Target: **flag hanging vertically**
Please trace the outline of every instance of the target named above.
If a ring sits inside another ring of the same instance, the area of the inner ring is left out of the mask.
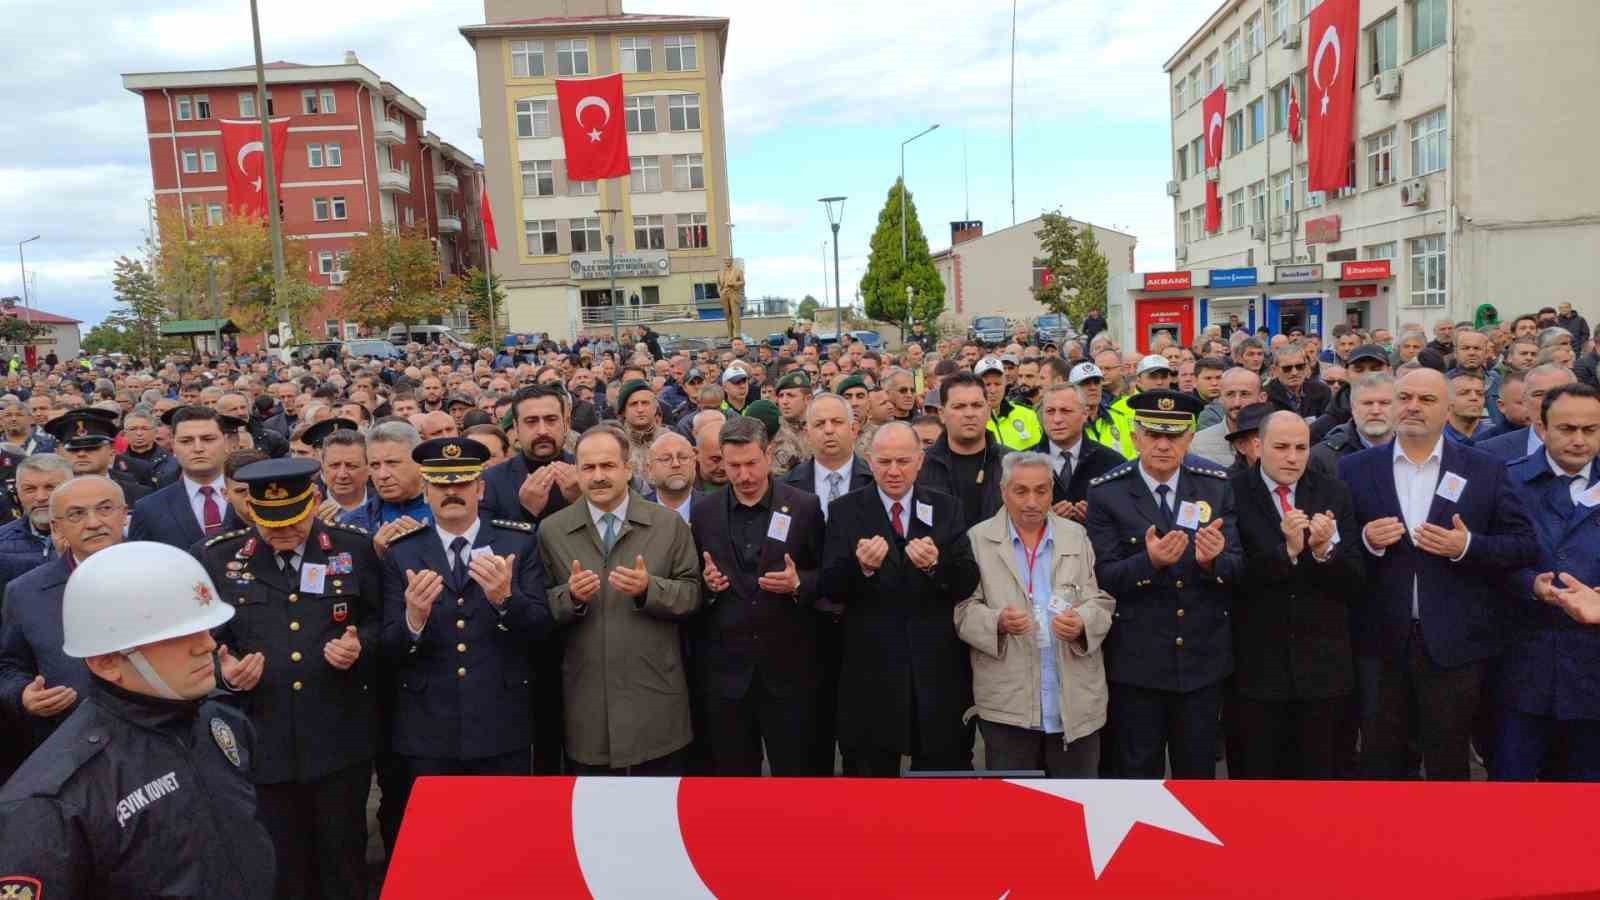
[[[1299,143],[1301,136],[1301,110],[1296,90],[1291,81],[1290,90],[1290,96],[1288,108],[1288,136],[1291,143]]]
[[[621,73],[596,78],[556,80],[556,86],[568,180],[589,181],[626,175],[631,172],[623,108],[623,79]]]
[[[227,173],[227,206],[237,214],[254,215],[265,219],[268,213],[266,200],[265,161],[260,123],[255,120],[235,120],[221,119],[220,123],[223,141],[223,160]],[[283,173],[289,123],[289,117],[270,120],[270,135],[274,160],[275,188],[281,185]]]
[[[1204,228],[1208,232],[1216,232],[1221,230],[1221,199],[1219,189],[1220,175],[1214,180],[1210,170],[1220,169],[1224,124],[1226,117],[1226,90],[1219,86],[1208,95],[1203,102],[1204,140],[1205,194]]]
[[[1309,113],[1307,117],[1308,153],[1307,191],[1334,191],[1347,186],[1350,177],[1359,23],[1359,0],[1326,0],[1311,13],[1309,43],[1312,48],[1307,75]]]
[[[480,214],[483,225],[485,245],[491,250],[498,250],[498,244],[494,221],[486,183],[483,187],[480,202]]]

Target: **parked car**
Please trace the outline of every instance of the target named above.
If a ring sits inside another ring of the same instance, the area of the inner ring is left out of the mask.
[[[675,353],[697,354],[701,351],[711,349],[711,342],[700,338],[686,337],[676,334],[660,335],[659,344],[663,353],[669,356]]]
[[[1064,315],[1057,313],[1050,313],[1039,316],[1034,322],[1033,339],[1035,344],[1041,347],[1049,342],[1059,346],[1064,342],[1071,339],[1075,334],[1070,324]]]
[[[341,351],[342,345],[341,341],[323,341],[297,345],[289,350],[289,360],[303,362],[322,357],[329,356],[337,358]]]
[[[416,324],[408,326],[396,325],[390,328],[386,338],[392,343],[401,346],[413,342],[420,344],[442,344],[466,350],[474,349],[474,345],[457,336],[449,326]]]
[[[973,320],[968,332],[968,339],[975,341],[984,346],[995,346],[1005,344],[1009,337],[1009,324],[1006,318],[1002,316],[978,316]]]
[[[851,336],[862,343],[867,351],[881,351],[885,345],[879,332],[871,330],[857,330],[848,332]]]
[[[775,351],[782,347],[788,339],[786,332],[772,332],[767,335],[765,339],[766,343]]]
[[[349,356],[357,358],[386,360],[404,358],[404,353],[396,345],[388,341],[374,338],[358,339],[345,342],[344,349]]]

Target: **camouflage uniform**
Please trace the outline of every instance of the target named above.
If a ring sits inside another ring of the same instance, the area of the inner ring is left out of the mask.
[[[635,485],[648,485],[648,472],[651,445],[660,436],[667,433],[667,429],[660,425],[656,425],[646,432],[637,432],[633,428],[624,426],[623,430],[629,441],[629,465],[633,475]]]
[[[869,458],[872,440],[883,423],[868,420],[862,427],[859,435],[855,443],[855,453],[864,459]]]
[[[778,477],[785,474],[811,455],[811,451],[803,435],[792,426],[787,420],[780,422],[778,433],[771,441],[772,455],[772,473]]]

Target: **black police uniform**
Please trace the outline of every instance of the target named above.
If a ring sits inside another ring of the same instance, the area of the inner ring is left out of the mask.
[[[361,529],[314,520],[296,567],[280,565],[280,555],[251,528],[225,533],[206,541],[197,554],[223,599],[237,610],[234,618],[214,635],[236,657],[260,651],[266,659],[259,684],[238,696],[258,735],[254,776],[261,818],[272,837],[279,861],[278,897],[365,897],[366,804],[378,734],[376,668],[381,611],[381,571],[369,536]],[[308,493],[319,466],[310,459],[260,461],[238,470],[235,479],[249,484],[254,512],[274,522],[304,518],[314,512],[315,494]],[[363,652],[348,670],[338,670],[324,658],[324,645],[341,637],[348,627],[356,627]],[[255,506],[258,501],[288,505]]]
[[[60,729],[29,758],[0,792],[0,896],[41,900],[101,900],[107,898],[207,898],[211,900],[263,900],[271,895],[275,858],[270,840],[255,814],[255,794],[248,777],[255,760],[254,734],[246,718],[222,704],[209,701],[172,701],[130,693],[96,679],[86,698]]]
[[[61,451],[93,448],[112,442],[118,431],[118,415],[112,412],[91,407],[72,410],[46,423],[45,430],[57,440]],[[110,478],[123,489],[126,504],[130,509],[138,501],[152,492],[151,484],[152,474],[142,461],[129,459],[125,454],[114,457],[105,475]]]

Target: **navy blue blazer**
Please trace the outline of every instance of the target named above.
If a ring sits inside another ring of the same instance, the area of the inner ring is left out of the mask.
[[[1413,584],[1416,592],[1424,645],[1431,659],[1442,668],[1453,668],[1497,655],[1502,649],[1506,611],[1505,574],[1536,561],[1539,545],[1521,498],[1511,489],[1504,463],[1484,452],[1444,440],[1439,474],[1453,473],[1467,480],[1458,500],[1452,502],[1434,493],[1426,521],[1444,528],[1452,528],[1452,516],[1459,514],[1472,535],[1465,557],[1457,563],[1416,549],[1408,534],[1379,557],[1366,551],[1369,591],[1359,598],[1352,612],[1357,655],[1398,660],[1403,658],[1412,623]],[[1339,462],[1339,480],[1362,488],[1353,491],[1355,515],[1359,527],[1383,517],[1403,518],[1394,480],[1393,444],[1353,453]]]
[[[1529,428],[1521,428],[1489,438],[1477,441],[1473,447],[1502,462],[1507,463],[1521,459],[1529,454],[1527,448]]]
[[[498,556],[516,555],[511,597],[497,610],[468,576],[452,587],[450,563],[435,528],[429,524],[393,540],[383,562],[383,619],[381,644],[392,673],[394,693],[389,705],[391,747],[395,753],[415,758],[480,759],[528,749],[533,739],[530,694],[535,643],[554,627],[546,599],[544,570],[532,527],[524,523],[481,519],[473,548],[490,548]],[[433,605],[420,637],[413,639],[405,620],[406,570],[433,570],[445,577],[446,585]]]
[[[128,541],[156,541],[187,551],[206,536],[189,500],[185,483],[181,480],[158,490],[134,504],[128,532]],[[246,527],[222,495],[217,498],[223,524],[216,535]]]
[[[23,689],[38,675],[44,675],[46,687],[67,686],[77,690],[80,702],[90,688],[91,676],[83,660],[66,656],[62,651],[63,641],[62,597],[70,571],[65,558],[58,557],[16,578],[6,588],[0,610],[0,701],[11,715],[30,724],[30,747],[42,743],[77,706],[47,720],[24,713],[21,700]]]
[[[1543,452],[1512,463],[1507,471],[1511,488],[1529,512],[1540,546],[1536,563],[1512,572],[1505,648],[1498,678],[1499,703],[1528,714],[1562,719],[1600,720],[1600,628],[1575,623],[1561,608],[1543,603],[1533,596],[1532,583],[1539,573],[1566,573],[1586,585],[1600,584],[1600,508],[1571,504],[1566,483],[1556,479]]]
[[[485,487],[484,497],[480,502],[480,514],[485,519],[499,519],[537,524],[537,520],[521,504],[518,494],[524,481],[530,473],[526,456],[518,451],[502,464],[486,469],[482,477]],[[558,484],[552,483],[546,504],[539,518],[553,514],[569,504]],[[576,460],[571,454],[562,453],[558,460],[573,464]]]

